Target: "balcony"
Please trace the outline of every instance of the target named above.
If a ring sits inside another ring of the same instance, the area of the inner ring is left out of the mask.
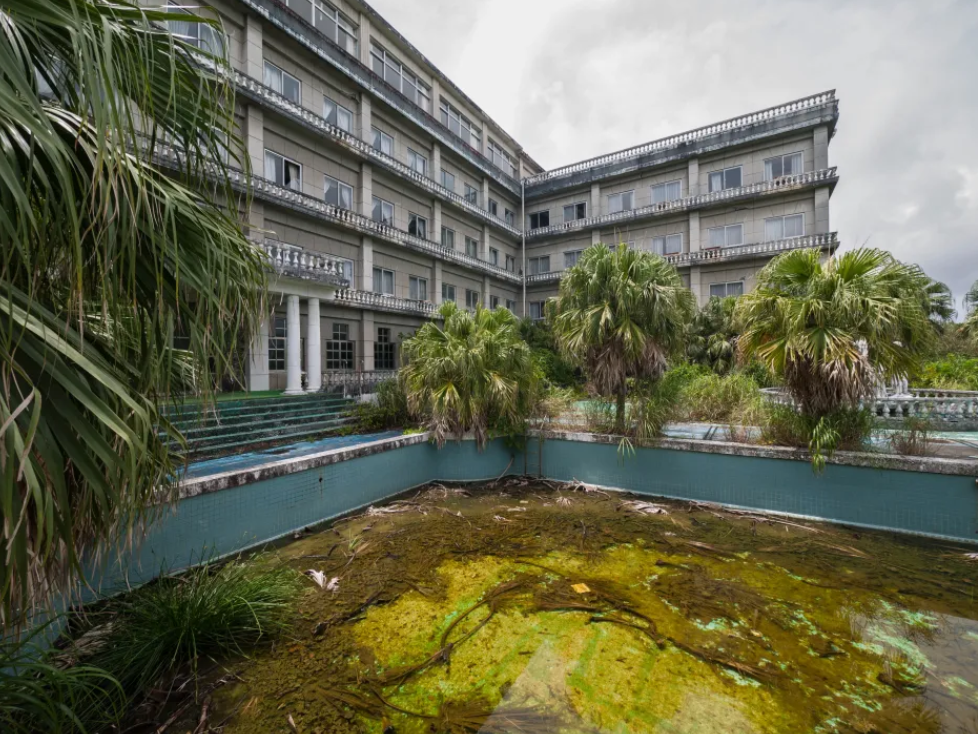
[[[350,284],[344,275],[342,264],[324,254],[308,251],[301,247],[269,239],[257,243],[266,254],[273,271],[282,276],[317,282],[335,286],[339,288],[348,288]]]
[[[441,124],[439,120],[395,89],[362,63],[316,29],[306,20],[278,0],[239,0],[245,5],[362,87],[424,129],[441,143],[481,170],[517,196],[522,192],[520,182],[499,169],[483,154],[470,147]]]
[[[453,192],[394,158],[379,151],[356,136],[332,125],[320,116],[298,105],[256,80],[237,71],[233,71],[233,80],[236,88],[240,94],[265,107],[274,110],[315,133],[326,136],[355,156],[379,165],[389,172],[408,180],[429,193],[455,206],[480,220],[516,238],[521,237],[521,231]]]
[[[357,308],[418,315],[428,318],[437,316],[437,306],[431,302],[399,298],[389,295],[350,289],[343,289],[335,292],[335,300],[338,304]]]
[[[533,229],[526,232],[526,240],[538,239],[654,217],[686,212],[713,206],[729,204],[765,196],[775,195],[823,186],[833,186],[838,182],[837,167],[784,177],[751,185],[698,195],[615,213],[591,217],[555,225]]]
[[[791,250],[816,248],[832,253],[839,247],[837,233],[828,233],[725,248],[715,248],[692,252],[677,253],[663,256],[666,260],[679,268],[708,264],[716,262],[726,262],[761,257],[772,257]],[[566,271],[553,271],[527,276],[526,283],[529,285],[560,281]]]
[[[747,142],[769,134],[780,134],[790,130],[821,124],[833,126],[838,113],[838,108],[834,89],[784,104],[646,143],[641,145],[541,173],[524,179],[528,194],[537,195],[550,190],[583,183],[579,178],[581,174],[588,174],[587,181],[618,173],[620,168],[627,167],[632,170],[677,157],[690,157],[741,142]]]

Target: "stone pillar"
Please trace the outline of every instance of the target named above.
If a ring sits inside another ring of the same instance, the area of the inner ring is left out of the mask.
[[[438,199],[434,199],[432,203],[432,230],[429,234],[429,239],[433,240],[441,244],[442,240],[441,233],[443,220],[442,219],[442,202]]]
[[[432,77],[431,82],[431,108],[430,112],[435,119],[441,121],[440,108],[440,94],[441,90],[440,85],[440,81],[436,78]]]
[[[688,171],[687,196],[695,196],[699,195],[699,179],[700,175],[699,166],[699,162],[697,158],[691,158],[688,163]]]
[[[690,269],[690,289],[696,300],[697,305],[701,307],[705,303],[706,299],[703,295],[702,275],[700,267],[694,264]]]
[[[352,288],[368,292],[373,290],[373,265],[372,238],[368,236],[362,236],[361,241],[361,246],[359,252],[359,259],[357,263],[358,273]]]
[[[359,16],[359,40],[358,38],[360,62],[369,68],[372,68],[370,52],[370,39],[371,25],[369,17],[366,13],[360,11]]]
[[[374,313],[364,309],[361,313],[361,366],[364,371],[372,371],[375,369],[374,356],[374,345],[376,336],[376,332],[374,324]]]
[[[829,211],[830,187],[821,187],[814,190],[814,208],[815,218],[814,227],[810,224],[806,222],[806,230],[805,234],[826,234],[830,232],[830,220]]]
[[[266,237],[275,238],[277,233],[265,231],[264,222],[264,206],[263,202],[252,199],[249,209],[245,214],[245,218],[248,231],[248,236],[258,241],[265,239]]]
[[[596,217],[601,215],[601,199],[600,184],[594,183],[591,187],[589,211],[588,214],[589,217]]]
[[[245,73],[249,76],[259,81],[263,81],[263,31],[261,22],[258,18],[251,15],[246,15],[243,41],[244,45]]]
[[[601,244],[602,237],[600,230],[594,228],[591,232],[591,242],[592,246],[594,245]],[[610,246],[615,246],[619,243],[610,243]]]
[[[247,373],[248,383],[247,387],[249,392],[266,391],[270,389],[268,347],[270,322],[267,314],[260,321],[257,332],[253,337],[249,347],[248,374]]]
[[[314,393],[319,391],[322,387],[322,348],[320,310],[320,300],[316,298],[308,298],[307,303],[306,357],[307,379],[307,392]]]
[[[361,139],[369,145],[372,145],[372,101],[367,92],[361,92],[359,96],[359,115],[360,135]]]
[[[441,171],[442,163],[440,144],[437,142],[432,142],[432,164],[430,173],[430,177],[441,185],[442,181]]]
[[[360,212],[364,217],[372,218],[372,211],[373,205],[372,200],[373,196],[372,191],[372,168],[369,163],[363,162],[360,167],[360,174],[358,192],[361,207]]]
[[[483,292],[482,297],[483,306],[488,309],[490,306],[490,279],[487,273],[486,275],[483,276],[483,283],[482,288]]]
[[[488,224],[483,224],[483,231],[482,240],[480,248],[480,259],[486,262],[489,262],[489,251],[491,238],[490,233],[490,229]]]
[[[285,395],[291,395],[302,394],[301,367],[301,326],[299,297],[295,295],[288,295],[286,299],[286,346],[286,366],[287,374]]]
[[[481,208],[488,211],[489,205],[490,192],[489,185],[489,181],[488,177],[484,177],[482,181],[482,195]]]
[[[442,295],[443,275],[442,262],[437,259],[433,261],[432,273],[433,291],[431,301],[437,306],[442,305]]]
[[[829,143],[829,137],[828,128],[824,126],[819,126],[814,131],[814,170],[818,171],[829,168],[829,157],[828,153]]]
[[[692,253],[701,251],[701,241],[700,212],[694,211],[689,214],[689,228],[688,247],[686,251]]]
[[[247,105],[246,110],[246,116],[247,154],[250,161],[253,174],[264,177],[264,133],[263,110],[256,105]]]

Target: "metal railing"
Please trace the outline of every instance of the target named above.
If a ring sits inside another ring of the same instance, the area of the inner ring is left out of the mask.
[[[427,317],[437,316],[437,306],[432,302],[400,298],[390,295],[351,289],[343,289],[335,292],[335,301],[343,305],[359,306],[379,310],[394,312],[418,314]]]
[[[775,194],[810,187],[830,184],[837,180],[837,166],[832,168],[784,177],[745,186],[658,203],[635,209],[609,214],[595,216],[551,226],[527,230],[525,235],[528,240],[570,232],[590,229],[601,226],[653,216],[666,215],[759,196]]]
[[[613,153],[596,157],[528,177],[524,181],[527,187],[571,175],[578,172],[626,160],[657,151],[674,147],[755,124],[798,112],[829,105],[835,103],[835,89],[825,92],[688,131],[649,142]]]
[[[378,150],[355,135],[331,124],[324,118],[295,103],[249,76],[235,70],[232,75],[237,89],[251,99],[276,110],[316,132],[327,136],[357,156],[379,164],[387,170],[409,180],[426,191],[452,204],[483,221],[518,238],[522,232],[456,193],[440,185],[436,181],[421,174],[395,158]]]
[[[349,281],[345,276],[342,264],[324,254],[306,250],[302,247],[269,239],[256,242],[266,254],[274,271],[284,276],[323,282],[343,288],[349,287]]]

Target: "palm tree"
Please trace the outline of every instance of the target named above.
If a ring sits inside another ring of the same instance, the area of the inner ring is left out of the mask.
[[[733,323],[736,299],[732,297],[724,298],[712,297],[694,316],[690,324],[686,347],[688,359],[693,363],[705,365],[718,374],[725,374],[733,368],[736,358],[736,343],[738,335]]]
[[[856,249],[824,262],[819,251],[812,249],[787,252],[772,260],[757,276],[757,287],[738,302],[737,321],[742,330],[739,343],[743,355],[757,359],[782,380],[804,415],[818,420],[842,408],[857,408],[860,400],[873,394],[880,380],[909,375],[935,338],[918,267],[897,262],[888,252],[875,249]]]
[[[964,331],[971,336],[974,341],[978,343],[978,280],[971,287],[964,297],[963,302],[964,307],[968,309],[968,314],[964,323]]]
[[[167,393],[195,388],[206,393],[216,376],[229,369],[238,334],[252,332],[263,302],[264,260],[242,234],[237,218],[220,207],[235,200],[221,150],[235,147],[232,92],[226,60],[169,33],[164,23],[173,15],[120,1],[110,4],[97,0],[8,0],[0,11],[0,54],[4,60],[0,89],[0,425],[0,626],[18,624],[34,605],[69,589],[81,573],[82,560],[124,545],[172,492],[175,462],[156,433]],[[160,139],[185,151],[179,181],[160,174],[149,153]],[[175,332],[190,345],[184,353],[171,348]],[[205,23],[220,35],[214,23],[186,15],[188,21]]]
[[[427,417],[428,427],[440,448],[450,436],[459,439],[467,432],[474,432],[479,447],[483,448],[492,428],[508,434],[521,432],[535,405],[538,381],[529,346],[521,338],[519,320],[507,309],[488,310],[478,307],[473,315],[461,309],[453,302],[445,302],[438,311],[444,325],[429,321],[403,343],[402,356],[405,362],[400,373],[412,415]]]
[[[564,355],[583,367],[592,388],[599,394],[616,399],[615,430],[620,433],[625,429],[625,409],[629,378],[657,379],[666,369],[668,357],[682,347],[686,326],[694,310],[694,296],[684,285],[676,269],[659,256],[622,245],[615,249],[596,244],[585,251],[576,265],[565,273],[557,298],[548,303],[548,317],[556,342]]]
[[[957,313],[954,307],[954,300],[952,291],[945,283],[934,280],[919,271],[924,283],[923,292],[925,299],[925,307],[929,317],[935,329],[939,334],[944,332],[947,326],[952,323]]]

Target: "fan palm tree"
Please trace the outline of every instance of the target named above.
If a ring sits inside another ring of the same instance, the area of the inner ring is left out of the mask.
[[[236,217],[220,208],[235,201],[222,151],[235,145],[232,92],[225,59],[167,31],[170,14],[121,1],[81,0],[6,0],[0,14],[0,340],[0,625],[16,624],[39,602],[65,592],[80,576],[82,564],[110,548],[122,548],[163,501],[172,496],[175,462],[157,435],[161,406],[171,390],[206,389],[228,369],[238,334],[252,332],[263,302],[264,260],[243,235]],[[150,151],[159,139],[186,151],[179,178],[166,177],[154,165]],[[171,348],[176,332],[190,345],[184,353]],[[201,22],[221,36],[214,22],[185,15],[187,22]]]
[[[684,285],[676,269],[659,256],[622,245],[615,249],[596,244],[585,251],[576,265],[565,273],[557,298],[548,303],[548,318],[556,341],[564,356],[582,366],[591,386],[599,394],[616,400],[615,431],[624,432],[628,378],[656,379],[666,370],[668,357],[682,348],[686,326],[695,308],[693,295]]]
[[[978,343],[978,280],[971,287],[964,297],[963,302],[964,307],[968,310],[968,314],[965,319],[964,326],[964,331],[971,336],[974,341]]]
[[[440,448],[449,436],[459,439],[467,432],[474,432],[479,447],[483,448],[492,428],[511,433],[519,432],[535,406],[538,381],[529,346],[521,337],[519,320],[507,309],[488,310],[478,307],[473,315],[461,309],[453,302],[445,302],[438,311],[444,325],[429,321],[403,343],[402,358],[406,361],[399,374],[413,415],[427,417],[429,429]]]
[[[693,363],[705,365],[718,374],[727,374],[735,365],[737,333],[732,321],[737,300],[733,297],[725,298],[712,297],[694,316],[690,324],[686,349],[688,359]]]
[[[929,317],[937,333],[943,333],[948,325],[952,323],[957,313],[954,307],[954,300],[952,290],[944,283],[932,279],[920,272],[924,285],[922,290],[925,297],[925,307]]]
[[[738,301],[737,320],[741,330],[739,345],[745,356],[757,359],[778,376],[799,405],[803,414],[817,420],[842,408],[858,407],[860,400],[873,394],[880,380],[909,375],[935,338],[923,283],[917,267],[900,263],[884,250],[854,249],[824,262],[819,250],[797,250],[777,256],[757,276],[757,287]]]

